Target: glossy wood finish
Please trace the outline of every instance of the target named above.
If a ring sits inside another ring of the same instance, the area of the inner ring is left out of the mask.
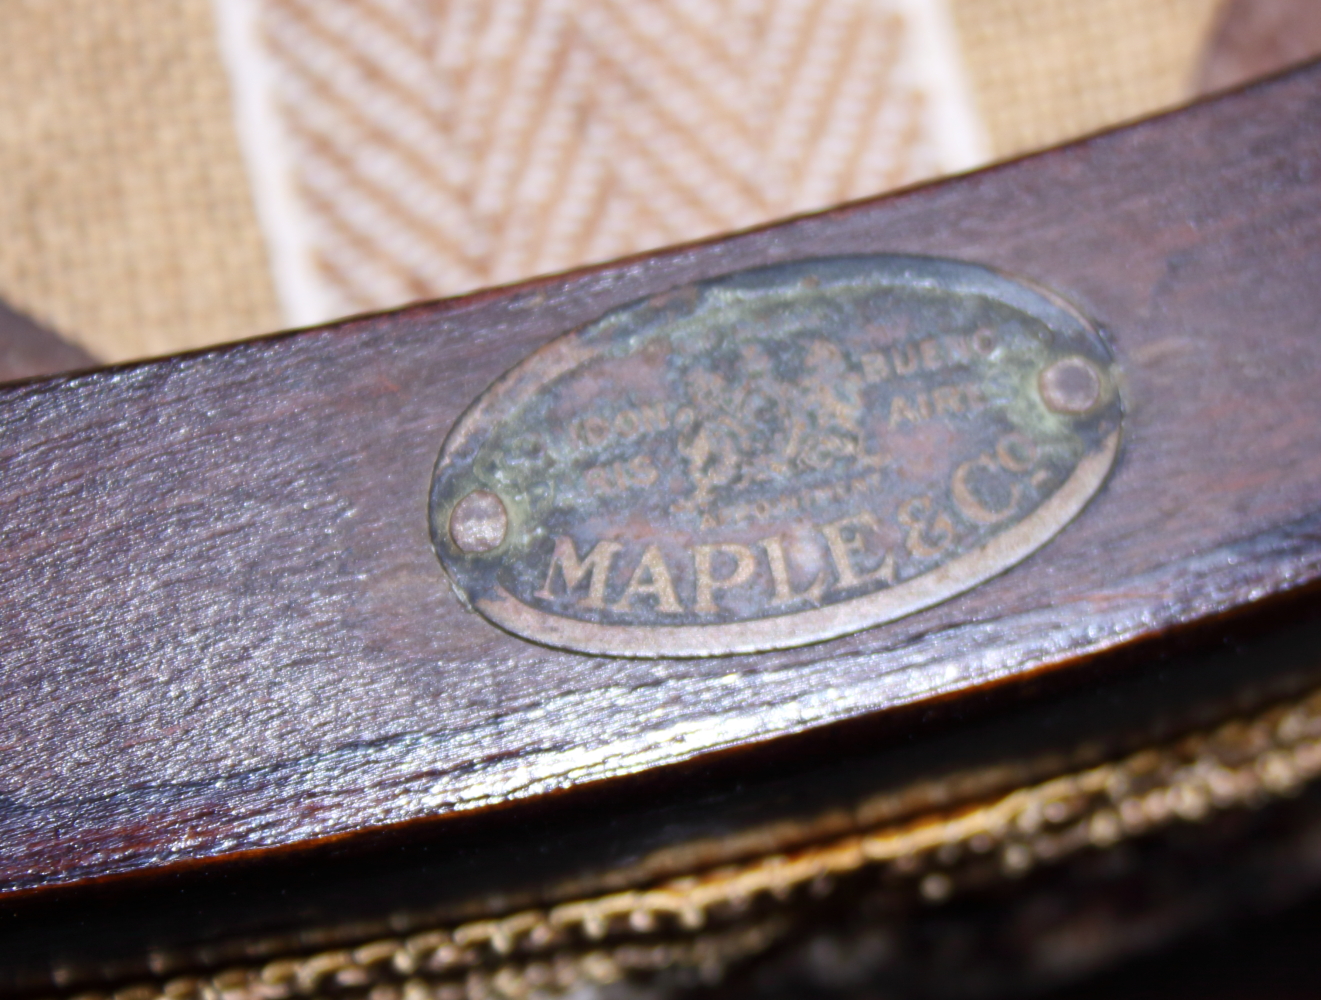
[[[13,388],[0,393],[0,587],[4,706],[0,726],[0,888],[14,892],[309,842],[410,820],[451,818],[693,758],[1054,669],[1321,577],[1321,69],[1311,69],[1178,114],[967,177],[748,233],[506,289],[214,351]],[[427,535],[426,498],[431,469],[447,429],[482,388],[540,343],[619,304],[696,279],[807,256],[879,252],[934,254],[979,262],[1053,289],[1083,310],[1108,336],[1126,380],[1126,438],[1112,478],[1073,525],[1030,559],[970,593],[898,622],[815,647],[774,654],[694,661],[622,662],[552,651],[510,637],[463,609],[444,581]]]

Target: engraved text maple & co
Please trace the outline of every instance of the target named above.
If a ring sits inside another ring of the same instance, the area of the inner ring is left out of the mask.
[[[626,306],[547,345],[494,384],[461,419],[442,448],[431,492],[432,533],[437,552],[462,598],[494,623],[527,639],[590,653],[650,657],[719,655],[789,647],[836,637],[909,614],[966,590],[1022,560],[1058,532],[1099,488],[1118,450],[1121,408],[1108,348],[1082,317],[1054,297],[976,265],[926,258],[875,256],[806,261],[730,275]]]

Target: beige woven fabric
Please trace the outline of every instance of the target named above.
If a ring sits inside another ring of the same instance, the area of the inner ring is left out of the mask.
[[[185,349],[275,328],[281,323],[232,123],[226,79],[216,51],[210,5],[204,0],[0,0],[0,297],[110,360]]]
[[[952,0],[966,65],[995,156],[1008,156],[1047,146],[1175,105],[1189,94],[1202,48],[1208,38],[1220,0]]]
[[[285,290],[286,303],[303,322],[448,294],[728,231],[890,188],[984,159],[966,95],[952,75],[957,54],[929,18],[938,6],[901,0],[566,0],[257,0],[253,35],[236,62],[236,73],[265,68],[273,82],[256,100],[269,100],[286,156],[268,163],[260,139],[249,139],[252,160],[261,174],[287,170],[294,178],[296,213],[284,253],[309,255],[312,272]]]
[[[955,55],[992,154],[1002,155],[1048,144],[1177,102],[1191,78],[1216,0],[477,0],[0,0],[0,296],[112,360],[169,352],[269,330],[301,317],[273,291],[299,272],[330,289],[320,307],[331,312],[388,305],[743,225],[846,197],[868,194],[954,166],[947,114],[933,116],[931,87],[913,31],[914,3],[945,6]],[[226,66],[223,21],[242,4],[257,11],[277,115],[245,161]],[[272,234],[271,203],[318,204],[302,253]],[[284,150],[288,184],[271,187],[254,167],[272,142]]]

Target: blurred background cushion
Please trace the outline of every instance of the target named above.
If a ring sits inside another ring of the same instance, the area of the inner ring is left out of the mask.
[[[0,298],[105,360],[135,359],[472,289],[714,234],[884,191],[1046,146],[1184,102],[1205,79],[1202,53],[1224,15],[1217,0],[7,0],[0,24],[0,168]]]

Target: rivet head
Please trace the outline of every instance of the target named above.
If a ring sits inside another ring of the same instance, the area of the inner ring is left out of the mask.
[[[508,526],[508,516],[504,503],[496,494],[486,490],[475,490],[462,498],[454,507],[451,513],[449,524],[450,535],[455,545],[465,553],[480,553],[489,551],[499,546],[505,539]]]
[[[1093,409],[1100,400],[1102,393],[1102,382],[1101,375],[1094,363],[1085,358],[1075,355],[1056,361],[1041,372],[1037,383],[1042,401],[1053,412],[1070,415],[1081,415]]]

